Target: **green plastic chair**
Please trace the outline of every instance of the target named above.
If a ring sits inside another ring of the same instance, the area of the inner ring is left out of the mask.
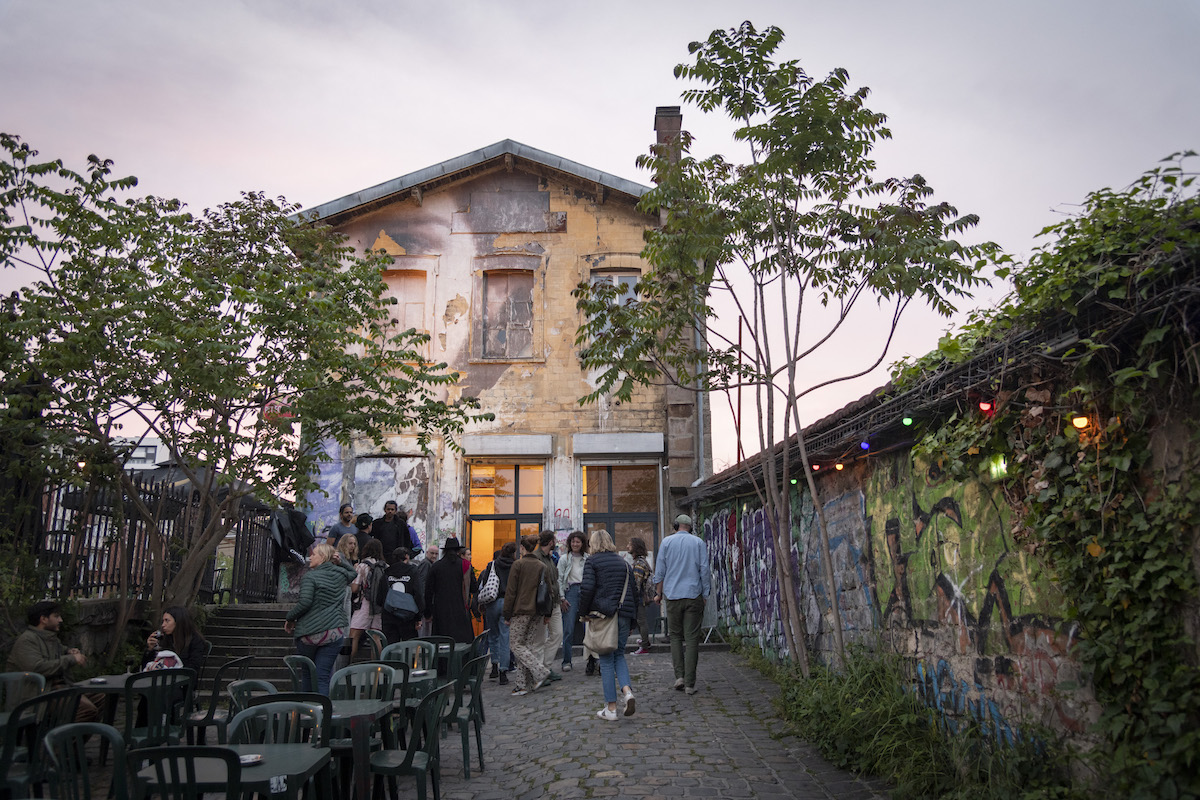
[[[0,712],[12,712],[17,705],[40,694],[45,689],[45,677],[38,673],[26,672],[6,672],[0,674]],[[27,757],[27,747],[23,744],[18,744],[12,755],[16,761],[25,761]]]
[[[257,696],[278,694],[276,687],[268,681],[257,679],[245,679],[239,681],[235,681],[229,684],[230,706],[231,715],[235,715],[249,706],[249,699]]]
[[[349,666],[335,672],[330,680],[330,700],[391,700],[393,696],[393,687],[395,672],[392,667],[384,664],[363,663]],[[339,770],[347,781],[350,772],[349,762],[353,749],[348,729],[343,725],[335,725],[334,737],[329,744],[340,762]],[[392,727],[385,730],[384,725],[391,725],[390,716],[373,726],[370,747],[373,751],[384,747],[386,735],[391,736]],[[347,783],[343,794],[349,793]]]
[[[329,697],[334,700],[351,700],[372,699],[383,700],[392,698],[395,673],[391,666],[375,663],[363,663],[347,666],[331,675]]]
[[[472,643],[472,648],[470,652],[470,658],[476,658],[487,653],[488,649],[488,643],[487,639],[490,629],[485,629],[478,635],[474,639]]]
[[[20,703],[40,694],[45,689],[45,677],[39,673],[17,671],[0,673],[0,712],[10,712]]]
[[[0,789],[6,789],[10,798],[31,797],[31,790],[35,790],[51,779],[49,761],[44,756],[43,740],[49,731],[74,722],[82,690],[70,687],[41,694],[18,703],[11,713],[5,726],[3,747],[0,753]],[[17,755],[23,749],[25,761],[17,761]]]
[[[381,660],[381,654],[384,648],[388,646],[388,642],[382,631],[375,629],[366,629],[363,636],[370,651],[370,656],[369,660],[374,661]]]
[[[373,753],[370,759],[370,772],[376,776],[371,797],[382,798],[382,780],[387,777],[389,784],[389,793],[392,798],[397,798],[396,778],[411,775],[416,777],[417,800],[426,800],[426,779],[431,781],[435,800],[440,800],[440,741],[439,730],[445,709],[454,690],[454,685],[448,683],[429,693],[420,702],[417,708],[412,736],[403,750],[384,750]]]
[[[447,703],[447,710],[443,717],[444,723],[457,725],[461,735],[464,773],[464,778],[470,779],[470,759],[469,755],[470,725],[474,725],[477,752],[480,772],[484,771],[484,759],[482,747],[481,728],[483,723],[482,682],[489,658],[486,654],[468,662],[462,669],[459,679],[455,684],[453,704]]]
[[[322,739],[321,730],[327,729],[329,716],[327,712],[328,702],[324,704],[310,701],[272,699],[253,705],[237,713],[229,723],[230,744],[283,744],[312,742],[317,747]]]
[[[226,728],[231,715],[228,708],[221,707],[222,689],[226,682],[243,680],[255,657],[250,655],[228,661],[219,668],[213,678],[211,692],[203,705],[190,713],[185,721],[188,744],[196,744],[196,734],[199,733],[199,744],[205,744],[207,728],[211,726],[217,729],[217,743],[226,743]]]
[[[127,752],[126,761],[133,797],[138,800],[154,797],[166,800],[202,800],[204,793],[219,793],[228,798],[241,798],[241,766],[238,754],[227,747],[182,745],[144,748]],[[221,781],[200,782],[198,767],[206,762],[219,762],[224,768],[220,770],[211,770],[210,774],[222,775]]]
[[[127,750],[139,748],[179,744],[184,738],[184,722],[192,707],[192,698],[196,682],[196,672],[188,667],[150,671],[134,674],[126,680],[124,695],[125,726],[123,733]],[[138,714],[141,707],[144,716]]]
[[[284,656],[283,660],[289,671],[292,682],[292,690],[296,692],[315,692],[317,685],[317,676],[315,664],[309,657],[297,654]],[[304,685],[307,678],[308,687]]]
[[[437,652],[435,644],[423,640],[415,639],[390,644],[382,650],[380,660],[385,662],[402,661],[406,663],[413,669],[436,669]]]
[[[281,692],[271,695],[265,695],[250,697],[248,709],[275,702],[295,702],[320,707],[322,714],[320,718],[320,723],[315,729],[313,734],[303,739],[303,741],[312,741],[314,746],[327,747],[330,743],[330,730],[332,722],[332,701],[327,696],[312,692]]]
[[[100,797],[100,789],[95,786],[85,750],[88,737],[95,736],[106,741],[118,766],[112,772],[109,797],[122,800],[128,796],[126,787],[124,738],[116,728],[102,723],[70,723],[47,731],[44,742],[51,769],[52,796],[61,800],[90,800],[93,796]]]

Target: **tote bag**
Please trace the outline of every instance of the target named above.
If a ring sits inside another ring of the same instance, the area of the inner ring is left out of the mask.
[[[619,611],[623,604],[628,587],[629,573],[627,568],[621,597],[618,603],[616,612],[610,616],[605,616],[593,611],[588,617],[583,646],[599,655],[606,655],[617,650],[619,637],[618,620]]]

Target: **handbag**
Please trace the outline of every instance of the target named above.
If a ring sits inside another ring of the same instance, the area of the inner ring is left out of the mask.
[[[483,585],[478,591],[477,596],[478,604],[485,605],[495,601],[498,597],[500,584],[498,575],[495,571],[493,566],[489,565],[487,569],[488,576]]]
[[[629,570],[626,569],[625,580],[620,599],[614,612],[611,616],[602,615],[597,612],[593,612],[588,615],[584,639],[584,647],[599,655],[606,655],[617,650],[619,637],[618,618],[620,609],[623,605],[629,582]]]
[[[553,616],[553,609],[551,605],[549,593],[549,587],[544,572],[539,583],[536,598],[536,612],[539,616],[548,617]]]

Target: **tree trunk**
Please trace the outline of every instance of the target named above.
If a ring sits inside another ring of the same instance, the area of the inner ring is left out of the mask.
[[[819,543],[823,568],[823,576],[828,586],[832,615],[832,623],[837,661],[839,667],[845,663],[845,652],[841,617],[836,583],[823,508],[815,485],[803,435],[799,432],[797,437],[807,483],[817,517]]]

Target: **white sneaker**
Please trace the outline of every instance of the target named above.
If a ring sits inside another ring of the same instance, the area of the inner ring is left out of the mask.
[[[624,706],[623,715],[627,717],[632,716],[635,712],[635,699],[631,690],[624,695]]]
[[[610,721],[616,721],[618,717],[616,711],[605,706],[600,709],[597,713],[596,716],[603,720]]]

